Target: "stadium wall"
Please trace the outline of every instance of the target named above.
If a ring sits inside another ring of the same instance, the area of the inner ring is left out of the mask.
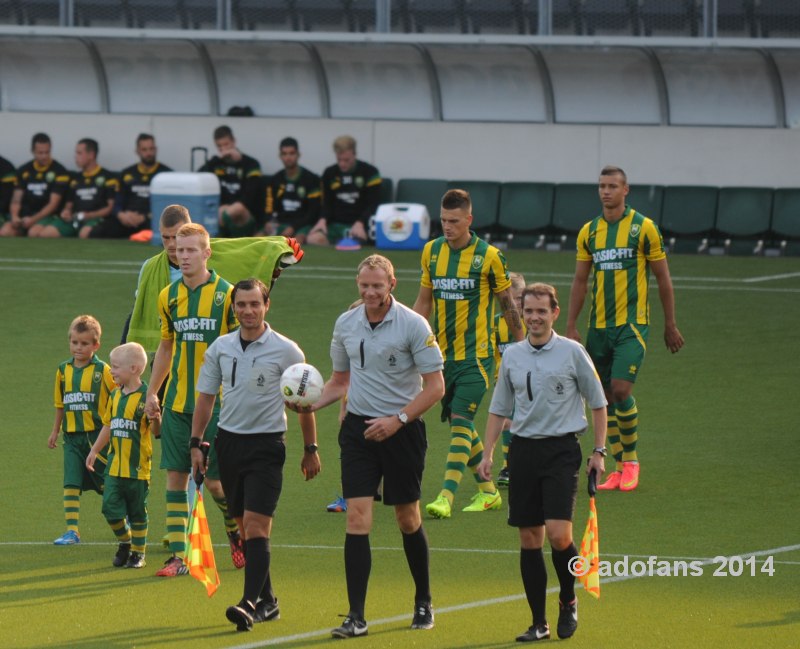
[[[135,161],[134,142],[138,132],[150,132],[156,136],[160,159],[177,170],[189,170],[191,147],[205,146],[213,156],[212,130],[223,122],[232,126],[241,150],[259,159],[268,174],[280,168],[277,153],[279,140],[289,134],[300,140],[303,165],[318,172],[334,161],[330,143],[337,136],[348,132],[358,140],[358,156],[376,164],[385,176],[394,179],[419,177],[508,181],[593,182],[603,164],[612,163],[627,169],[633,183],[784,187],[800,186],[797,171],[800,166],[800,133],[799,129],[494,123],[486,122],[422,122],[418,121],[264,118],[234,118],[228,117],[0,112],[3,136],[1,154],[19,166],[30,158],[30,138],[35,131],[46,131],[53,139],[53,156],[72,169],[74,145],[83,136],[99,140],[101,165],[116,171]]]

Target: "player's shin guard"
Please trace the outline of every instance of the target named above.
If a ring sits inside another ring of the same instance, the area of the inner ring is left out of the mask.
[[[112,530],[113,531],[118,542],[123,543],[131,543],[131,533],[126,520],[124,519],[120,519],[118,520],[109,520],[107,521]]]
[[[522,580],[528,603],[532,613],[532,624],[539,624],[546,621],[545,607],[547,580],[547,572],[541,548],[535,549],[520,548],[520,568]]]
[[[429,546],[427,536],[421,524],[416,531],[410,534],[403,533],[403,545],[408,565],[414,581],[416,590],[415,595],[415,602],[422,602],[431,603],[429,569]]]
[[[142,521],[131,521],[131,550],[145,555],[148,527],[148,520]]]
[[[571,603],[575,598],[575,593],[574,586],[575,578],[569,569],[570,560],[579,554],[573,542],[568,546],[562,550],[552,549],[552,561],[559,580],[560,588],[560,600],[564,603]]]
[[[348,597],[350,609],[348,613],[358,619],[364,619],[365,604],[368,582],[371,570],[371,549],[368,535],[360,535],[347,533],[344,546],[344,559]]]
[[[237,522],[229,516],[227,508],[227,500],[224,496],[220,498],[212,494],[214,501],[223,515],[225,523],[226,532],[233,532],[238,530]]]
[[[511,429],[504,429],[502,432],[502,442],[503,464],[502,468],[507,468],[507,459],[509,446],[512,436]]]
[[[634,397],[631,396],[623,402],[615,404],[615,408],[619,427],[622,449],[622,462],[633,462],[638,461],[636,449],[638,437],[638,409]]]
[[[276,599],[272,587],[270,569],[269,571],[271,560],[271,550],[270,539],[266,538],[267,566],[266,577],[260,593],[260,599],[270,603],[276,602]]]
[[[623,468],[622,460],[623,450],[615,407],[612,403],[607,406],[607,438],[611,454],[616,462],[616,466],[615,470],[621,472]]]
[[[468,465],[481,492],[494,494],[497,490],[492,480],[484,481],[477,472],[477,468],[483,458],[483,444],[477,432],[475,431],[473,426],[471,429],[472,436],[471,443],[470,457]]]
[[[188,497],[187,491],[183,490],[172,491],[167,489],[166,496],[167,518],[166,517],[167,534],[169,542],[169,549],[173,554],[182,558],[185,556],[186,548],[186,533],[189,516]]]
[[[263,536],[245,540],[247,557],[247,562],[245,566],[244,589],[243,598],[255,606],[263,589],[270,565],[269,540]]]
[[[63,491],[63,505],[66,528],[68,531],[72,531],[79,534],[80,505],[80,501],[81,489],[77,487],[65,487]]]
[[[451,441],[446,463],[445,476],[442,492],[452,505],[453,499],[462,478],[471,454],[473,427],[470,421],[462,419],[453,419],[451,426]]]

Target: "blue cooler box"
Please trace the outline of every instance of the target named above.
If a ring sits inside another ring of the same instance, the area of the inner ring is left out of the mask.
[[[179,172],[162,172],[153,177],[151,184],[151,207],[153,238],[151,244],[161,246],[162,242],[159,230],[159,219],[164,208],[172,204],[180,204],[188,209],[193,222],[203,225],[212,237],[218,235],[218,214],[220,195],[220,187],[218,179],[214,174],[206,172],[199,173]]]
[[[426,208],[423,204],[407,203],[390,203],[380,205],[375,216],[375,232],[376,248],[384,249],[421,250],[429,239],[430,233],[430,219]]]

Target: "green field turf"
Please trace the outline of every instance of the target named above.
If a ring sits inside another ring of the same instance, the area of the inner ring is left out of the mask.
[[[641,487],[635,492],[598,495],[601,559],[610,560],[704,560],[703,576],[610,578],[602,580],[599,602],[580,592],[580,628],[568,646],[594,649],[800,647],[800,488],[796,468],[800,447],[795,406],[800,392],[798,353],[800,310],[800,260],[674,256],[669,260],[676,289],[679,326],[687,341],[682,352],[672,357],[662,343],[662,317],[656,291],[652,289],[653,316],[647,360],[635,392],[640,410]],[[284,647],[333,646],[328,632],[347,611],[342,562],[344,515],[324,512],[338,485],[335,407],[317,415],[323,471],[317,480],[304,484],[299,469],[302,437],[291,416],[285,486],[273,528],[273,582],[281,604],[282,620],[257,626],[251,634],[236,634],[224,616],[224,608],[240,599],[243,575],[231,566],[219,513],[209,500],[207,507],[223,584],[212,599],[194,578],[158,579],[152,575],[167,557],[159,542],[164,529],[164,473],[156,469],[151,486],[148,567],[139,571],[112,569],[115,541],[101,514],[99,497],[91,492],[82,498],[81,546],[56,548],[51,541],[64,531],[61,499],[62,451],[46,448],[53,418],[52,395],[55,368],[68,354],[66,335],[69,321],[80,312],[96,315],[104,327],[101,358],[117,343],[132,297],[138,266],[155,248],[123,242],[1,240],[3,338],[1,408],[0,647],[25,649],[61,647],[78,649]],[[414,592],[391,509],[378,505],[372,537],[373,570],[367,604],[370,636],[348,641],[360,647],[490,648],[515,646],[514,637],[531,623],[519,576],[517,533],[505,524],[505,511],[455,515],[448,521],[427,520],[436,624],[434,631],[409,631]],[[355,298],[354,269],[364,254],[311,249],[298,267],[288,270],[275,286],[269,320],[276,329],[297,340],[323,375],[330,371],[328,348],[334,319]],[[508,254],[509,268],[558,286],[565,309],[556,329],[563,331],[574,255],[512,250]],[[438,493],[449,436],[435,411],[428,416],[429,449],[423,499],[426,503]],[[410,305],[417,293],[418,252],[390,253],[398,269],[398,297]],[[712,557],[755,554],[755,575],[713,576]],[[586,520],[587,503],[583,479],[574,524],[578,542]],[[466,505],[475,488],[467,475],[457,496],[458,509]],[[547,596],[552,627],[557,617],[556,593]],[[770,555],[774,575],[759,572]],[[558,587],[551,568],[549,587]]]

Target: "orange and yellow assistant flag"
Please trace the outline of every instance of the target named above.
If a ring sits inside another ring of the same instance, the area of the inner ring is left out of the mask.
[[[190,522],[189,551],[187,559],[190,574],[205,585],[209,598],[215,593],[220,583],[219,575],[216,566],[209,528],[201,491],[198,489]]]
[[[579,554],[583,558],[581,574],[577,577],[587,592],[596,598],[600,598],[599,563],[599,538],[598,521],[594,497],[591,496],[589,517],[581,543]]]

